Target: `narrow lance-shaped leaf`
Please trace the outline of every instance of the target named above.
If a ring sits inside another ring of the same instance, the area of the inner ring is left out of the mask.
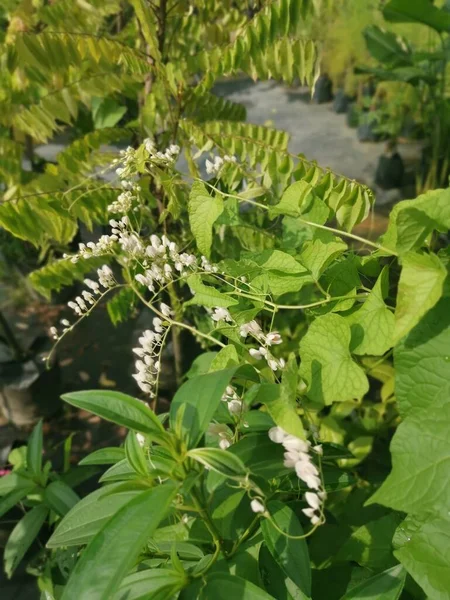
[[[125,442],[125,452],[126,458],[131,467],[139,474],[145,477],[148,477],[148,469],[144,451],[138,440],[135,431],[130,431],[127,436]]]
[[[68,513],[79,500],[79,496],[66,484],[61,480],[50,483],[46,488],[44,494],[44,500],[48,506],[62,516]]]
[[[27,449],[27,465],[34,475],[39,476],[41,472],[42,468],[43,435],[42,432],[42,420],[40,420],[34,428],[28,440]]]
[[[148,491],[141,493],[125,505],[109,520],[88,545],[74,569],[62,595],[62,600],[110,600],[113,593],[135,562],[146,542],[156,529],[159,523],[165,516],[177,492],[177,486],[171,482],[166,483]]]
[[[4,550],[4,557],[5,571],[8,577],[11,577],[20,562],[38,534],[48,514],[48,509],[45,505],[41,504],[31,509],[17,524],[14,528],[9,537]]]
[[[227,477],[234,478],[238,477],[242,478],[247,474],[247,470],[241,459],[227,451],[215,448],[198,448],[189,451],[187,455],[209,468]]]
[[[118,392],[102,390],[92,390],[88,391],[74,392],[62,396],[63,400],[77,407],[91,412],[99,416],[115,423],[140,432],[150,434],[159,441],[164,438],[165,432],[160,422],[154,413],[139,400]]]

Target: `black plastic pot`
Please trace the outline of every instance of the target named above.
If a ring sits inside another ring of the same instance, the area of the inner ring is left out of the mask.
[[[41,418],[46,418],[56,413],[61,408],[60,391],[61,393],[59,364],[55,361],[48,370],[42,358],[48,353],[47,342],[46,338],[40,338],[35,343],[25,359],[20,361],[14,359],[7,346],[1,343],[0,362],[0,409],[6,419],[18,428],[30,428]]]
[[[320,75],[316,83],[313,98],[313,102],[317,104],[325,103],[333,101],[332,86],[332,82],[326,73],[322,75]]]
[[[401,188],[404,182],[404,174],[405,172],[403,160],[399,153],[396,152],[389,156],[385,155],[380,155],[375,175],[375,183],[381,188],[385,190],[396,188]]]
[[[342,114],[347,113],[348,109],[352,102],[352,99],[348,96],[347,96],[343,90],[338,90],[335,95],[333,103],[333,110],[338,114]]]

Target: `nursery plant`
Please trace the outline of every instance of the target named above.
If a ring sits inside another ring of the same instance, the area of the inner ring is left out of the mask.
[[[378,66],[359,69],[358,71],[372,73],[379,81],[403,82],[419,100],[415,112],[419,128],[423,130],[426,140],[422,171],[417,178],[417,187],[420,192],[447,184],[449,172],[448,121],[448,38],[450,30],[450,14],[446,5],[438,6],[425,0],[410,3],[403,0],[391,0],[382,7],[382,13],[387,23],[410,23],[422,34],[420,39],[422,43],[418,46],[410,43],[407,36],[401,36],[375,25],[371,25],[365,29],[364,34],[368,51],[378,62]],[[393,115],[395,114],[395,107],[391,107]]]
[[[317,9],[317,3],[283,0],[266,4],[239,26],[233,39],[193,55],[181,48],[180,22],[165,21],[158,10],[171,11],[172,3],[132,2],[145,41],[148,118],[138,138],[113,159],[114,181],[95,181],[106,197],[101,219],[108,220],[108,230],[95,242],[84,244],[31,275],[34,283],[43,292],[83,279],[84,290],[68,303],[74,316],[54,325],[55,351],[82,319],[93,321],[106,301],[114,323],[131,317],[130,307],[138,306],[152,314],[152,327],[142,332],[135,353],[136,398],[106,389],[66,393],[64,401],[129,429],[123,446],[97,450],[69,470],[67,442],[63,473],[42,458],[42,425],[34,429],[27,448],[13,451],[12,473],[0,479],[0,515],[19,505],[25,514],[14,527],[5,549],[5,570],[10,576],[37,538],[41,543],[32,563],[44,598],[101,600],[118,599],[249,599],[378,600],[449,599],[449,517],[448,400],[450,340],[446,234],[450,225],[450,190],[440,188],[394,206],[386,233],[375,242],[352,231],[369,216],[374,201],[371,190],[289,152],[286,133],[242,122],[244,109],[214,96],[210,88],[218,77],[243,71],[260,78],[306,79],[312,88],[318,73],[316,44],[301,39],[302,19]],[[98,58],[142,64],[131,47],[120,50],[107,39],[48,35],[45,31],[25,40],[42,66],[64,56],[87,63]],[[169,342],[173,345],[179,384],[167,414],[159,411],[158,392],[162,358]],[[76,228],[73,209],[86,220],[93,210],[79,189],[52,196],[59,223]],[[23,201],[11,202],[1,217],[14,234],[30,240],[27,218],[41,218],[46,197],[24,215]],[[184,2],[172,4],[185,30],[205,33],[216,24],[203,15],[202,28],[196,30],[203,3],[191,9]],[[80,499],[74,490],[90,468],[102,469],[98,489]],[[180,331],[192,336],[202,349],[185,373]],[[161,48],[162,23],[175,32]],[[92,183],[83,170],[79,181]],[[51,238],[45,218],[41,229]],[[179,156],[185,156],[188,174]]]

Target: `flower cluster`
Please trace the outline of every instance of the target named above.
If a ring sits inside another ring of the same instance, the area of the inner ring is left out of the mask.
[[[136,199],[137,201],[137,196],[133,195],[132,191],[126,190],[121,193],[117,198],[117,200],[111,203],[107,208],[109,212],[117,213],[121,213],[123,214],[129,212],[133,208],[133,204]],[[127,184],[131,182],[124,180]]]
[[[231,415],[240,416],[244,410],[244,406],[242,401],[232,386],[227,386],[225,393],[222,396],[222,401],[226,402],[229,411]]]
[[[303,509],[303,513],[308,517],[313,525],[320,523],[321,519],[320,515],[322,508],[322,504],[326,497],[326,493],[323,489],[318,469],[311,459],[310,451],[311,447],[310,442],[303,440],[285,432],[281,427],[274,427],[269,430],[269,436],[272,442],[282,444],[286,451],[284,454],[284,466],[288,468],[294,468],[297,476],[301,480],[311,489],[315,491],[305,493],[305,499],[308,504],[308,508]],[[317,454],[322,455],[322,445],[317,445],[312,448]]]
[[[136,156],[136,150],[129,145],[125,150],[120,150],[120,158],[113,161],[113,164],[118,164],[119,162],[122,166],[117,168],[116,171],[117,176],[123,180],[127,180],[127,179],[135,174]],[[128,183],[123,186],[126,190],[128,187]]]
[[[177,158],[180,152],[180,148],[178,145],[172,144],[163,152],[157,151],[154,142],[149,138],[143,141],[145,148],[149,155],[149,158],[151,161],[159,166],[169,166],[173,165]]]
[[[104,265],[97,270],[98,282],[86,278],[83,283],[92,291],[84,290],[82,291],[80,296],[77,296],[73,301],[68,301],[68,307],[72,309],[77,316],[82,316],[97,302],[96,295],[101,296],[103,292],[101,288],[102,288],[106,291],[116,285],[112,270],[106,265]]]
[[[146,330],[139,339],[140,347],[133,348],[133,352],[139,357],[135,364],[137,372],[132,375],[141,390],[146,393],[152,398],[154,397],[160,370],[160,361],[162,346],[167,330],[168,324],[158,317],[153,318],[153,330]],[[172,315],[172,311],[168,305],[162,303],[160,306],[161,313],[168,318]]]
[[[265,359],[269,367],[274,371],[284,368],[285,362],[283,358],[276,359],[271,353],[269,349],[270,346],[281,344],[283,340],[280,334],[275,331],[265,334],[258,323],[254,319],[248,323],[241,325],[240,330],[240,336],[246,338],[250,335],[260,343],[260,347],[258,349],[252,348],[249,351],[250,355],[257,360]]]
[[[224,157],[216,156],[213,161],[206,159],[205,164],[207,174],[218,176],[221,170],[225,163],[236,163],[236,157],[232,156],[224,155]]]
[[[145,257],[141,262],[145,272],[140,273],[135,276],[136,281],[142,285],[146,286],[150,291],[155,292],[155,286],[164,284],[172,280],[174,270],[184,275],[190,270],[197,270],[197,260],[194,255],[185,253],[179,253],[177,245],[164,235],[160,237],[156,235],[151,235],[150,240],[150,245],[141,249]]]

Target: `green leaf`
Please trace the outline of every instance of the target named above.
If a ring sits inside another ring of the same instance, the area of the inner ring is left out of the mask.
[[[135,491],[120,492],[113,494],[107,493],[116,488],[118,484],[112,484],[98,489],[79,501],[62,519],[47,543],[47,547],[52,548],[64,546],[76,546],[85,544],[89,542],[112,516],[125,504],[141,492]]]
[[[107,311],[113,325],[116,325],[127,320],[131,315],[135,307],[135,303],[137,298],[133,290],[129,286],[121,289],[114,295],[112,299],[107,302]]]
[[[82,281],[87,273],[102,266],[106,261],[106,257],[101,256],[85,259],[76,263],[72,263],[70,259],[63,259],[50,262],[41,268],[36,270],[29,275],[29,279],[33,287],[49,300],[52,292],[59,292],[63,287],[71,285],[75,280]]]
[[[414,412],[401,423],[396,432],[391,443],[392,471],[382,485],[369,500],[368,504],[377,503],[408,513],[432,513],[446,517],[450,503],[450,488],[448,481],[450,470],[450,461],[448,431],[448,424],[450,420],[450,403],[445,398],[441,403]]]
[[[190,448],[196,446],[209,425],[220,403],[226,388],[240,367],[236,366],[228,369],[197,376],[190,379],[181,386],[176,393],[171,403],[170,412],[170,420],[171,428],[177,431],[177,413],[182,409],[181,421],[179,425],[180,434],[184,436]]]
[[[415,199],[402,201],[395,205],[390,214],[388,229],[382,237],[383,245],[402,254],[422,247],[434,229],[445,233],[450,227],[450,189],[439,189],[426,192]]]
[[[157,569],[153,568],[128,575],[122,582],[117,592],[112,596],[112,600],[163,600],[171,598],[185,586],[187,580],[178,572],[173,570],[162,568]]]
[[[408,572],[423,589],[429,598],[435,600],[450,600],[450,522],[447,515],[445,519],[429,517],[417,518],[410,516],[400,525],[394,537],[393,543],[395,549],[394,554]]]
[[[328,404],[338,401],[345,401],[363,397],[369,388],[368,380],[362,368],[353,361],[349,349],[351,336],[350,327],[344,318],[335,314],[327,314],[316,319],[311,325],[300,343],[300,375],[308,384],[308,395],[313,401]]]
[[[190,228],[195,238],[199,251],[209,259],[212,241],[213,224],[223,211],[223,200],[221,196],[217,196],[211,197],[203,183],[198,182],[194,182],[191,189],[188,207]]]
[[[145,42],[148,46],[148,52],[153,58],[159,62],[161,59],[157,34],[157,29],[154,15],[147,3],[142,0],[130,0],[140,25]]]
[[[441,299],[435,307],[431,309],[408,335],[397,346],[394,351],[395,381],[395,394],[399,409],[403,417],[423,408],[432,407],[442,399],[450,397],[450,298],[446,297]]]
[[[336,561],[341,562],[353,561],[374,570],[380,570],[390,567],[396,562],[392,553],[392,538],[399,522],[400,518],[391,513],[376,520],[367,523],[356,529],[344,543],[339,550],[336,556]]]
[[[65,515],[78,503],[80,499],[78,495],[65,483],[62,481],[58,480],[49,484],[46,488],[44,494],[44,500],[47,505],[61,516]]]
[[[90,465],[100,465],[115,464],[126,457],[123,448],[115,447],[108,447],[106,448],[102,448],[93,452],[81,460],[78,464],[79,466]]]
[[[398,600],[403,589],[405,581],[406,573],[400,564],[395,566],[376,575],[351,588],[340,600]]]
[[[12,531],[9,537],[4,550],[4,564],[6,575],[10,578],[38,534],[48,514],[48,509],[45,505],[41,504],[31,509],[16,525]]]
[[[308,205],[312,200],[314,196],[314,192],[311,184],[304,180],[300,180],[290,185],[284,192],[278,204],[270,208],[270,216],[274,217],[280,214],[291,216],[299,216],[302,212],[302,207]]]
[[[42,455],[43,449],[42,418],[34,428],[28,440],[27,449],[27,465],[28,467],[34,475],[39,476],[42,470]]]
[[[127,395],[115,391],[97,390],[88,390],[90,391],[73,392],[63,395],[62,399],[72,405],[90,412],[115,423],[140,432],[152,435],[157,440],[163,439],[165,432],[160,422],[154,413],[140,401]]]
[[[420,23],[428,26],[439,32],[443,32],[450,31],[450,15],[446,12],[438,8],[427,0],[415,0],[412,2],[409,0],[391,0],[384,6],[383,13],[386,20],[397,23]]]
[[[206,584],[203,588],[200,595],[199,600],[210,600],[214,598],[214,600],[275,600],[260,588],[242,578],[225,573],[211,573],[206,578]]]
[[[19,502],[25,498],[29,494],[35,490],[36,486],[34,482],[29,481],[28,486],[20,485],[20,487],[11,491],[0,499],[0,518],[5,514]]]
[[[0,478],[0,497],[4,496],[15,490],[18,490],[22,488],[28,489],[30,486],[35,484],[29,479],[31,478],[27,475],[23,475],[14,471]],[[10,457],[7,458],[11,463]]]
[[[147,462],[143,448],[139,443],[135,431],[130,431],[126,437],[124,449],[125,449],[125,455],[128,462],[134,471],[145,478],[149,476]]]
[[[234,345],[229,344],[218,352],[213,359],[210,366],[208,370],[210,372],[221,370],[237,365],[240,361],[238,354]]]
[[[273,443],[266,433],[259,433],[246,435],[230,447],[227,451],[239,457],[243,464],[254,474],[267,479],[273,478],[282,475],[284,475],[290,471],[284,467],[283,463],[284,455],[283,456],[284,449],[279,445]],[[251,411],[248,415],[254,414],[257,411]]]
[[[281,385],[277,384],[261,384],[253,402],[259,402],[265,404],[270,415],[277,425],[283,428],[286,432],[305,440],[305,434],[302,422],[297,412],[296,398],[297,396],[297,383],[296,376],[297,367],[295,357],[292,353],[283,373]]]
[[[177,486],[171,482],[167,482],[157,487],[141,493],[126,504],[107,522],[88,545],[75,567],[63,592],[62,600],[77,600],[81,597],[86,600],[109,600],[111,596],[137,559],[145,543],[150,537],[166,514],[177,492]]]
[[[308,600],[308,598],[294,583],[289,577],[287,577],[266,546],[262,544],[258,559],[258,565],[261,579],[267,592],[278,600]]]
[[[329,232],[319,230],[314,233],[313,240],[303,243],[302,250],[299,259],[308,270],[316,281],[318,280],[326,268],[341,254],[347,249],[347,244]]]
[[[118,123],[127,111],[127,106],[119,105],[112,97],[100,98],[93,97],[91,101],[92,105],[92,112],[94,127],[95,129],[112,128]]]
[[[248,471],[239,457],[225,450],[214,448],[197,448],[189,451],[188,456],[201,463],[208,468],[230,478],[240,478],[245,477],[248,473]]]
[[[369,25],[363,32],[367,47],[371,55],[378,61],[392,65],[407,64],[411,64],[411,57],[409,49],[400,37],[391,31],[387,31],[376,25]]]
[[[389,285],[388,274],[389,272],[387,266],[382,271],[373,288],[364,303],[358,310],[347,317],[347,321],[350,325],[351,329],[352,338],[351,342],[352,352],[359,355],[368,355],[381,356],[393,346],[392,338],[395,320],[393,312],[388,309],[384,301]]]
[[[220,292],[212,286],[206,285],[203,283],[199,275],[191,275],[186,280],[189,286],[194,293],[194,296],[184,304],[184,306],[199,305],[211,308],[216,307],[222,307],[226,308],[237,304],[238,301]]]
[[[269,519],[264,519],[261,523],[261,528],[265,542],[272,555],[288,577],[299,587],[306,596],[311,596],[311,572],[309,556],[307,544],[305,539],[291,539],[280,533],[271,523]],[[272,519],[280,530],[291,536],[302,536],[304,532],[297,517],[290,507],[279,501],[273,501],[268,504],[268,509]]]
[[[419,254],[411,252],[403,256],[402,263],[402,269],[398,286],[397,304],[395,312],[394,345],[415,327],[421,319],[438,301],[442,294],[444,281],[447,274],[445,267],[435,254]]]

